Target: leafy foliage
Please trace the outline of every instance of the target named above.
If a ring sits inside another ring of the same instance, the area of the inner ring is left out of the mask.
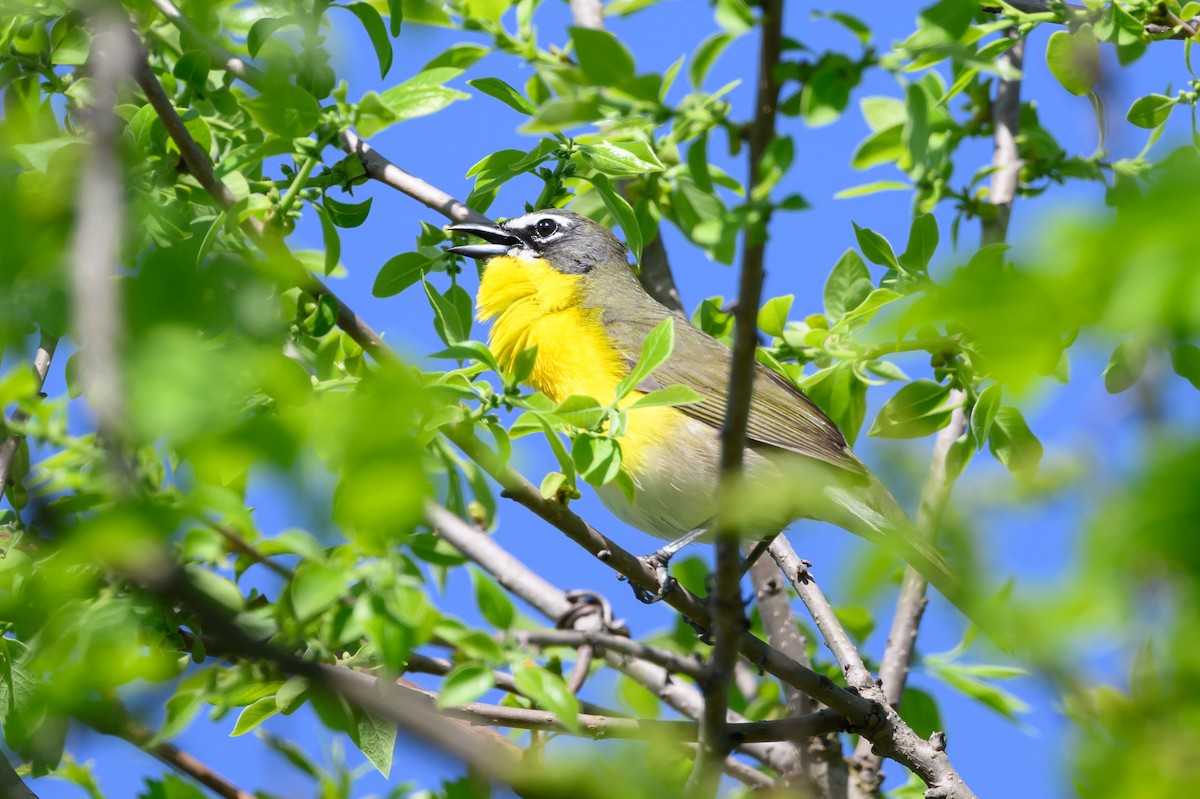
[[[768,297],[759,311],[760,359],[804,390],[848,438],[927,439],[962,417],[947,468],[952,483],[984,447],[1017,481],[1003,480],[1020,502],[1066,489],[1031,399],[1064,383],[1098,380],[1117,402],[1200,390],[1200,280],[1194,267],[1196,136],[1171,151],[1154,145],[1185,115],[1194,121],[1200,85],[1188,66],[1130,105],[1123,134],[1147,136],[1138,156],[1068,152],[1041,122],[1037,97],[1019,105],[1017,203],[1070,183],[1102,189],[1108,208],[1047,227],[1033,248],[967,245],[964,223],[998,224],[977,144],[993,138],[996,84],[1020,73],[1002,56],[1061,12],[1080,17],[1046,38],[1045,65],[1068,95],[1101,97],[1109,52],[1131,64],[1160,36],[1193,33],[1197,4],[1126,2],[1035,15],[944,0],[921,10],[911,36],[886,48],[863,19],[843,12],[819,13],[807,42],[785,37],[773,74],[780,84],[778,130],[764,148],[754,191],[720,165],[745,148],[737,84],[711,87],[722,58],[760,23],[755,9],[736,0],[714,2],[715,31],[660,74],[612,32],[577,26],[549,32],[536,1],[185,4],[179,26],[147,4],[125,4],[154,77],[235,201],[226,209],[209,197],[144,88],[123,84],[115,108],[98,107],[95,21],[88,6],[13,0],[0,34],[0,241],[0,401],[5,435],[17,435],[0,523],[0,728],[35,776],[52,773],[102,796],[88,770],[63,753],[70,718],[136,740],[114,697],[166,690],[163,722],[140,741],[146,747],[178,738],[205,710],[231,735],[261,740],[334,797],[352,794],[349,768],[324,765],[272,732],[274,721],[306,709],[389,776],[397,727],[267,660],[221,651],[213,619],[148,587],[177,574],[253,637],[314,661],[394,679],[436,647],[449,659],[435,704],[453,709],[484,698],[548,713],[576,733],[581,705],[563,669],[573,652],[520,645],[518,631],[538,625],[499,583],[436,535],[426,513],[434,501],[484,531],[497,527],[497,492],[483,465],[450,443],[468,437],[508,465],[516,440],[532,436],[550,452],[555,468],[536,482],[540,496],[566,506],[592,484],[636,494],[621,444],[629,414],[701,400],[680,386],[638,391],[673,350],[674,318],[654,329],[614,396],[550,399],[524,387],[538,356],[532,347],[502,367],[475,328],[470,265],[448,251],[453,234],[429,222],[395,223],[414,238],[370,275],[374,297],[423,296],[441,352],[406,364],[372,363],[335,298],[309,279],[365,273],[342,262],[343,238],[382,221],[363,161],[336,148],[350,128],[366,139],[466,102],[530,136],[524,149],[500,149],[465,167],[472,209],[567,206],[619,231],[642,268],[653,244],[676,234],[711,262],[731,264],[748,236],[805,209],[806,132],[861,115],[867,130],[848,165],[878,178],[843,189],[840,202],[890,190],[912,194],[907,239],[864,213],[852,229],[821,233],[842,241],[820,297]],[[1174,753],[1196,750],[1197,608],[1195,426],[1173,430],[1152,411],[1139,432],[1149,439],[1116,492],[1091,491],[1099,511],[1078,533],[1085,555],[1055,592],[1019,594],[1006,609],[1027,633],[1015,657],[1054,680],[1074,721],[1072,780],[1093,796],[1190,795],[1200,775]],[[102,347],[72,338],[89,297],[73,294],[70,268],[96,114],[116,115],[123,208],[116,373],[98,375]],[[999,683],[1024,673],[1012,666],[965,662],[963,649],[918,660],[927,677],[1017,721],[1026,705]],[[388,89],[360,92],[335,72],[328,39],[348,26],[359,27]],[[1076,644],[1099,629],[1137,648],[1121,685],[1098,684],[1078,669]],[[644,795],[680,792],[687,766],[678,749],[654,743],[635,757]],[[398,74],[396,53],[426,25],[470,35],[412,74]],[[741,680],[731,707],[752,720],[782,717],[786,698],[769,676]],[[270,533],[255,512],[254,487],[267,481],[299,511],[300,527]],[[99,436],[76,400],[97,403],[102,381],[119,386],[126,408],[120,429]],[[66,385],[43,399],[28,367],[35,333],[60,343],[53,360]],[[900,713],[924,738],[944,726],[937,690],[906,692]],[[649,719],[663,714],[659,696],[622,674],[614,691],[623,708]],[[695,325],[728,342],[734,323],[722,297],[694,308]],[[708,651],[683,622],[646,640],[685,657]],[[838,608],[841,622],[867,646],[879,621],[865,603]],[[470,570],[474,608],[465,618],[446,609],[445,591]],[[147,782],[144,797],[192,797],[199,789],[173,775]],[[681,584],[704,594],[707,568],[695,558],[675,566]],[[524,86],[486,74],[498,56],[528,68]],[[290,249],[298,225],[320,232],[321,251]],[[894,92],[862,97],[866,78],[896,80]],[[1102,373],[1071,374],[1101,351],[1110,358]],[[621,792],[584,775],[577,783],[598,797]],[[653,2],[616,0],[609,15],[633,14]],[[438,796],[475,796],[470,781],[442,786]],[[850,49],[822,49],[836,28]],[[987,561],[964,536],[965,560]],[[819,655],[814,668],[842,677]]]

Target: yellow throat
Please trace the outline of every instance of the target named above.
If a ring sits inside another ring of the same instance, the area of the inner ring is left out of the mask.
[[[481,321],[493,320],[488,344],[503,367],[510,370],[518,354],[534,345],[538,348],[529,383],[556,403],[572,395],[588,395],[605,404],[611,401],[618,383],[629,372],[625,359],[613,346],[602,324],[599,310],[583,307],[580,296],[581,276],[561,273],[544,260],[501,256],[490,259],[484,271],[477,300],[477,318]],[[676,424],[686,417],[671,407],[658,407],[632,410],[621,442],[624,463],[631,472],[639,470],[653,445],[669,437]],[[634,401],[641,394],[633,392],[627,401]]]

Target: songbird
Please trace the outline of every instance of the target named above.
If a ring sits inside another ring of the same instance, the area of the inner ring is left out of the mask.
[[[448,230],[474,235],[487,243],[451,246],[452,253],[486,261],[477,298],[478,320],[492,322],[488,344],[501,365],[510,369],[520,352],[537,347],[529,383],[556,403],[572,395],[588,395],[606,405],[639,358],[645,337],[664,319],[673,319],[674,345],[670,355],[637,390],[642,393],[679,383],[694,390],[702,401],[684,405],[631,409],[620,442],[623,467],[635,487],[632,502],[614,482],[597,488],[602,503],[626,524],[671,542],[649,557],[661,581],[656,600],[668,589],[667,562],[681,547],[704,534],[716,517],[720,437],[727,401],[732,350],[649,296],[628,264],[628,250],[610,230],[586,217],[563,209],[544,209],[495,225],[455,224]],[[746,483],[763,487],[749,510],[759,538],[774,536],[795,518],[823,519],[888,547],[913,565],[945,595],[958,587],[942,556],[917,537],[897,501],[854,454],[838,427],[788,378],[756,362],[745,453]]]

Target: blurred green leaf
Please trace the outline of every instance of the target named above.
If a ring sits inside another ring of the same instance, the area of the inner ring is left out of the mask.
[[[439,708],[457,707],[477,700],[493,688],[495,684],[492,669],[481,663],[468,662],[457,665],[447,675],[438,692],[437,704]]]
[[[635,65],[631,55],[612,33],[602,30],[580,27],[570,27],[570,33],[580,67],[590,83],[597,86],[617,87],[633,80]]]
[[[990,449],[994,456],[1020,480],[1030,480],[1036,472],[1043,453],[1043,447],[1029,428],[1019,410],[1010,406],[1004,406],[997,411],[988,440]]]
[[[1131,387],[1140,377],[1144,371],[1148,360],[1148,350],[1144,342],[1133,340],[1122,343],[1116,347],[1103,373],[1105,387],[1109,394],[1121,393]]]
[[[868,435],[891,438],[915,438],[929,435],[945,426],[949,422],[953,407],[950,403],[950,387],[928,380],[917,380],[902,387],[881,409]]]
[[[1090,25],[1085,25],[1071,32],[1057,31],[1050,36],[1047,43],[1046,60],[1051,73],[1068,92],[1078,96],[1085,95],[1091,91],[1099,75],[1099,49]]]
[[[371,4],[364,2],[354,2],[344,7],[359,19],[368,35],[376,54],[380,69],[380,78],[385,78],[390,70],[393,59],[393,52],[387,29],[379,12]]]
[[[467,81],[468,84],[485,94],[499,100],[520,113],[531,116],[536,110],[535,106],[531,103],[515,89],[499,78],[487,77]]]

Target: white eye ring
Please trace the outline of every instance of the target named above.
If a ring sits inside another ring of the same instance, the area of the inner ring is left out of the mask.
[[[552,219],[544,218],[535,223],[535,234],[541,238],[546,238],[554,234],[558,229],[558,224]]]

